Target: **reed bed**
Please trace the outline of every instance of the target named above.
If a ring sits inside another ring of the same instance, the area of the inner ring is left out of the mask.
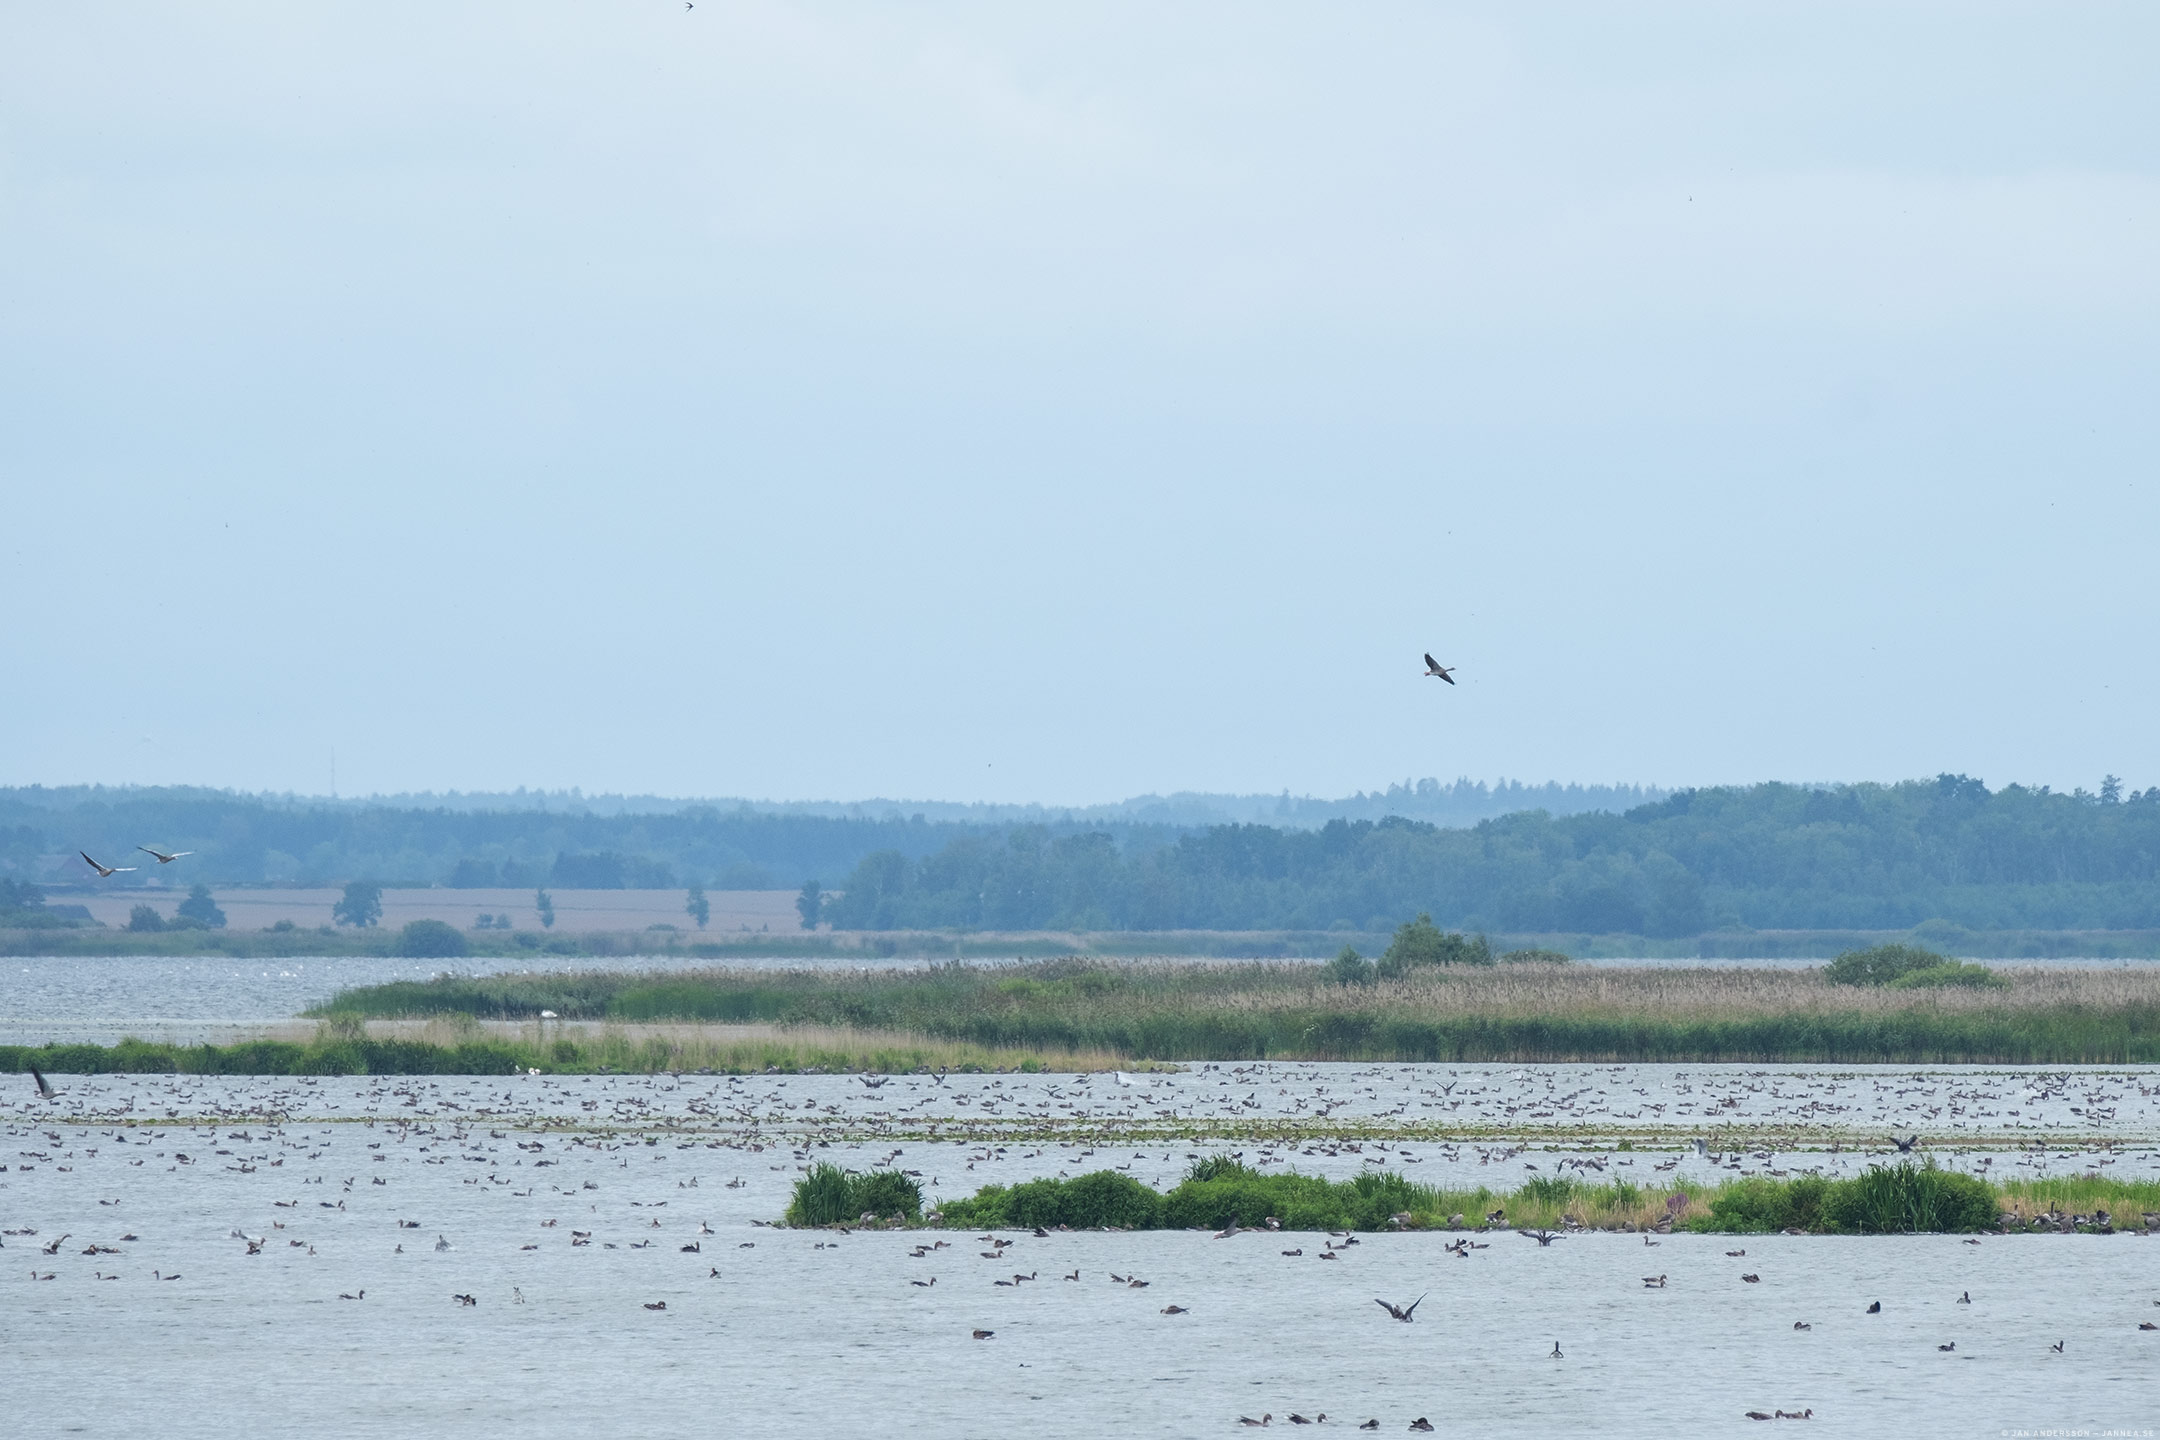
[[[221,1045],[180,1045],[125,1039],[115,1045],[0,1046],[0,1071],[40,1070],[52,1073],[363,1074],[676,1073],[756,1074],[760,1073],[1091,1072],[1135,1065],[1108,1052],[998,1047],[912,1034],[837,1026],[487,1022],[456,1015],[397,1021],[363,1021],[344,1015],[313,1026],[269,1026],[261,1036]]]
[[[2160,1060],[2160,970],[2122,967],[2006,969],[2001,989],[1901,990],[1831,985],[1817,972],[1734,967],[1609,969],[1544,964],[1438,969],[1371,985],[1331,985],[1312,964],[1117,962],[1068,959],[1007,966],[858,970],[712,970],[658,974],[593,973],[446,978],[349,990],[323,1008],[323,1014],[389,1017],[457,1013],[492,1019],[524,1019],[546,1008],[580,1019],[829,1025],[908,1033],[1002,1050],[1170,1060],[1618,1061],[1836,1063],[2129,1063]]]

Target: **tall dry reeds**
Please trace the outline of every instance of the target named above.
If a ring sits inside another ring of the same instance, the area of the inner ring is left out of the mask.
[[[1284,1058],[1433,1061],[1629,1061],[2119,1063],[2160,1059],[2160,968],[2010,968],[2000,989],[1890,990],[1829,985],[1818,972],[1753,968],[1602,968],[1550,965],[1432,969],[1370,986],[1331,984],[1313,964],[1109,962],[1068,959],[998,967],[946,965],[900,970],[714,970],[684,973],[504,976],[389,985],[340,995],[328,1013],[420,1016],[449,1012],[503,1019],[527,1017],[544,1008],[587,1019],[834,1025],[926,1036],[1003,1050],[1174,1060]]]

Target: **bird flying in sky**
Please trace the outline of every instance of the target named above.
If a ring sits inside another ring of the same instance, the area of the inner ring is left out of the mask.
[[[78,851],[82,858],[98,872],[100,878],[109,878],[115,874],[133,871],[137,867],[112,867],[106,866],[88,856],[86,852]]]
[[[1439,678],[1452,685],[1456,683],[1452,677],[1452,670],[1461,667],[1445,667],[1440,665],[1428,651],[1424,657],[1427,667],[1425,674],[1429,677]]]
[[[152,855],[161,865],[171,863],[176,860],[195,853],[186,851],[169,853],[161,852],[150,847],[138,845],[138,850]]]

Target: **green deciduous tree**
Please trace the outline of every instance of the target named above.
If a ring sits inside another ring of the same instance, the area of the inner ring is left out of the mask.
[[[1329,982],[1344,985],[1357,985],[1372,984],[1376,976],[1374,965],[1360,955],[1354,947],[1345,946],[1323,969],[1323,974]]]
[[[556,919],[552,898],[546,889],[537,889],[534,903],[543,928],[552,929]]]
[[[820,883],[814,878],[805,883],[795,903],[800,917],[800,926],[805,930],[815,930],[820,922],[825,899]]]
[[[1391,943],[1377,963],[1378,973],[1385,978],[1399,978],[1421,967],[1446,964],[1492,965],[1495,960],[1485,936],[1480,934],[1470,938],[1456,932],[1443,932],[1434,925],[1429,914],[1421,913],[1416,920],[1399,927]]]
[[[445,958],[460,957],[470,954],[469,946],[463,934],[451,925],[437,919],[421,919],[409,923],[402,927],[398,937],[397,952],[400,956],[426,958]]]
[[[163,919],[153,907],[147,904],[138,904],[132,907],[129,920],[126,928],[130,931],[139,932],[157,932],[166,929]]]
[[[710,905],[704,889],[698,885],[691,885],[686,892],[685,912],[693,919],[700,930],[706,928],[710,917]]]
[[[372,927],[378,923],[382,913],[381,896],[383,887],[378,883],[370,881],[353,881],[344,886],[343,897],[333,906],[333,919],[335,923],[360,928]]]
[[[180,903],[176,910],[179,916],[199,923],[207,928],[225,928],[227,921],[226,914],[217,906],[208,885],[196,884],[191,889],[189,897]]]

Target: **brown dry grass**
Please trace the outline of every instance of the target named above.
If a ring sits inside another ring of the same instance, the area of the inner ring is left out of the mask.
[[[1192,995],[1189,1004],[1235,1011],[1307,1006],[1350,1014],[1521,1017],[1590,1014],[1659,1021],[1723,1020],[1761,1016],[1958,1014],[2081,1007],[2100,1009],[2160,1004],[2160,966],[1998,968],[2008,987],[1897,990],[1831,984],[1815,969],[1620,967],[1522,965],[1429,972],[1398,981],[1347,987],[1320,982],[1310,967],[1270,967],[1272,984],[1245,985]],[[1245,967],[1218,967],[1226,977]]]

